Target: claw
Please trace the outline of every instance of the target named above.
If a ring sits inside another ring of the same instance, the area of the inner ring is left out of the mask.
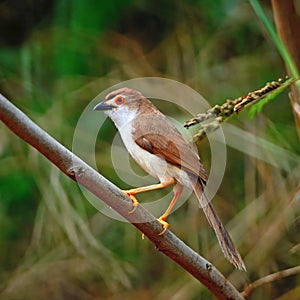
[[[139,203],[135,196],[134,195],[130,193],[130,191],[123,190],[123,192],[129,196],[132,202],[133,207],[132,210],[131,209],[128,213],[130,214],[134,212],[136,210]]]
[[[133,208],[127,213],[131,214],[136,210],[139,204],[139,203],[134,196],[130,196],[130,199],[131,197]],[[134,197],[134,201],[133,199]]]
[[[163,235],[169,227],[169,223],[166,222],[163,217],[160,217],[158,220],[161,224],[163,227],[162,233],[161,231],[159,234],[159,235]]]

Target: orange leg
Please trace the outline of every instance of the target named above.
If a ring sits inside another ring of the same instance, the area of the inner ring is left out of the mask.
[[[174,196],[167,209],[165,212],[158,220],[162,225],[163,227],[163,231],[158,235],[163,235],[168,228],[169,227],[169,223],[166,222],[167,217],[168,217],[177,201],[183,191],[183,187],[181,184],[177,183],[174,188]]]
[[[135,194],[141,193],[143,192],[150,191],[167,187],[174,183],[173,179],[172,181],[165,183],[163,183],[155,184],[143,187],[136,188],[128,190],[123,190],[123,192],[127,194],[131,199],[133,204],[133,209],[128,213],[133,213],[136,209],[139,203],[135,196]]]
[[[133,195],[144,192],[149,191],[150,191],[167,187],[174,183],[173,179],[172,181],[165,183],[154,184],[152,185],[141,187],[136,188],[128,190],[124,190],[122,191],[129,195]]]
[[[176,182],[173,180],[166,183],[161,183],[143,187],[127,190],[123,190],[123,192],[127,194],[131,199],[133,204],[133,209],[128,213],[133,213],[136,209],[139,203],[135,196],[135,194],[167,187]],[[164,213],[158,220],[162,225],[163,227],[163,231],[158,235],[163,235],[166,231],[168,229],[169,225],[166,221],[166,220],[183,191],[183,187],[180,183],[176,183],[173,190],[174,192],[174,196],[167,209]]]

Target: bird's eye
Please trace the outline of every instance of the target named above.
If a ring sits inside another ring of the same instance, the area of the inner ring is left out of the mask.
[[[116,103],[114,104],[120,105],[126,102],[124,101],[126,100],[124,96],[117,96],[114,101]]]

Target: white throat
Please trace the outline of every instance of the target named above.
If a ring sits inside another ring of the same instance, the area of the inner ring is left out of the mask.
[[[125,106],[121,107],[115,108],[109,111],[105,111],[105,112],[112,120],[115,124],[116,126],[119,130],[123,127],[127,125],[133,121],[133,120],[137,115],[137,110],[129,109],[128,106]]]

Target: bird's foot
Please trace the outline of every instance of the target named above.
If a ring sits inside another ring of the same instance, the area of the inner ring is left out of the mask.
[[[134,212],[136,210],[139,203],[135,196],[133,196],[135,195],[131,193],[130,190],[123,190],[123,192],[129,196],[132,202],[133,207],[128,213],[130,214]]]
[[[159,235],[163,235],[169,227],[170,226],[169,223],[168,223],[164,220],[167,219],[163,216],[158,219],[158,220],[161,224],[163,228],[162,232],[159,233]]]

